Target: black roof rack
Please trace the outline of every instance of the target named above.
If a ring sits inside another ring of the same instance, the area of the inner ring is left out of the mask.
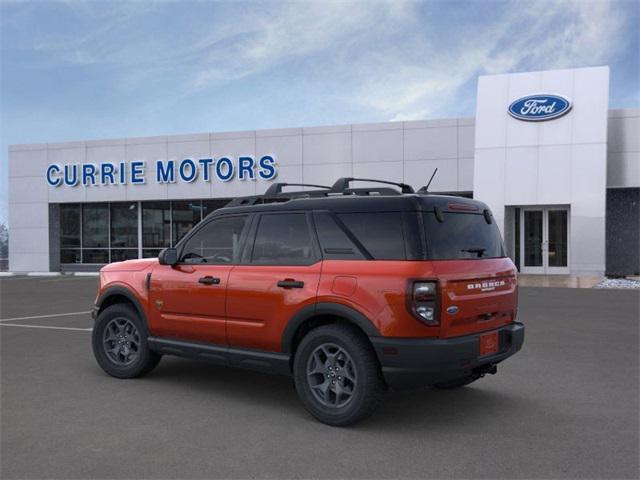
[[[324,189],[331,189],[331,187],[323,185],[312,184],[294,183],[274,183],[265,192],[264,196],[273,196],[282,193],[282,188],[289,186],[308,187],[312,187]]]
[[[237,198],[230,201],[225,207],[249,206],[261,203],[267,203],[282,202],[297,198],[313,198],[346,195],[398,195],[415,193],[412,187],[406,184],[380,180],[345,177],[337,180],[331,187],[323,185],[295,183],[274,183],[266,190],[264,194]],[[385,184],[399,187],[401,191],[386,187],[380,188],[350,188],[350,183],[354,181],[361,181]],[[307,187],[312,187],[317,188],[314,190],[307,190],[284,192],[283,188],[288,186]]]
[[[371,189],[350,189],[350,183],[356,181],[378,183],[396,186],[400,188],[402,194],[408,194],[415,193],[413,188],[407,184],[388,181],[373,179],[358,178],[348,177],[344,177],[337,180],[332,187],[332,191],[341,193],[346,192],[352,190],[358,190],[362,191],[367,190],[373,190]],[[390,189],[384,189],[388,190],[394,191]]]

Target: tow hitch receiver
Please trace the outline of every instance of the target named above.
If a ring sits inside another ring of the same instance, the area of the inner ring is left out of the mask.
[[[497,365],[493,364],[486,364],[481,366],[480,366],[473,369],[473,375],[477,378],[481,378],[488,374],[492,375],[497,373]]]

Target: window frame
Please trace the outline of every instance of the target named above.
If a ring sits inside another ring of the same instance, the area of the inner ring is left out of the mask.
[[[322,260],[322,256],[313,218],[312,211],[293,210],[287,211],[272,211],[256,213],[253,219],[246,243],[243,249],[240,263],[244,265],[258,266],[310,266],[315,264]],[[261,219],[265,216],[271,216],[274,215],[304,215],[311,244],[311,256],[308,261],[304,262],[282,263],[283,262],[265,263],[263,262],[257,263],[253,261],[253,253],[258,230]]]
[[[246,213],[230,213],[213,217],[205,220],[201,220],[195,227],[180,239],[174,248],[176,248],[178,261],[176,265],[184,265],[193,267],[202,266],[211,266],[240,265],[250,228],[253,222],[254,214]],[[239,238],[238,254],[233,258],[231,262],[225,263],[188,263],[182,261],[183,253],[186,244],[202,229],[206,227],[213,222],[223,220],[235,217],[241,217],[246,218],[246,220]]]

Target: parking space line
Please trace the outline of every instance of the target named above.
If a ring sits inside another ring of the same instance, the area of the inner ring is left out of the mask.
[[[57,317],[72,316],[90,314],[92,311],[84,311],[80,312],[74,312],[54,314],[42,315],[31,316],[8,318],[4,319],[0,319],[0,322],[17,321],[37,319],[50,318]]]
[[[92,331],[92,328],[86,328],[64,327],[49,326],[37,325],[26,325],[16,324],[4,323],[0,323],[0,326],[5,327],[7,326],[12,327],[34,328],[47,329],[61,330],[82,331]]]

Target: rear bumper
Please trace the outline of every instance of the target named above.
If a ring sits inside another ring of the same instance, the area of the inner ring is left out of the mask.
[[[511,356],[521,349],[524,339],[524,324],[514,323],[495,330],[499,333],[500,349],[497,354],[479,357],[480,336],[489,332],[447,339],[397,339],[386,337],[370,337],[381,365],[384,378],[390,387],[397,390],[415,388],[463,377],[473,374],[474,369],[479,369],[484,366],[496,364]]]

